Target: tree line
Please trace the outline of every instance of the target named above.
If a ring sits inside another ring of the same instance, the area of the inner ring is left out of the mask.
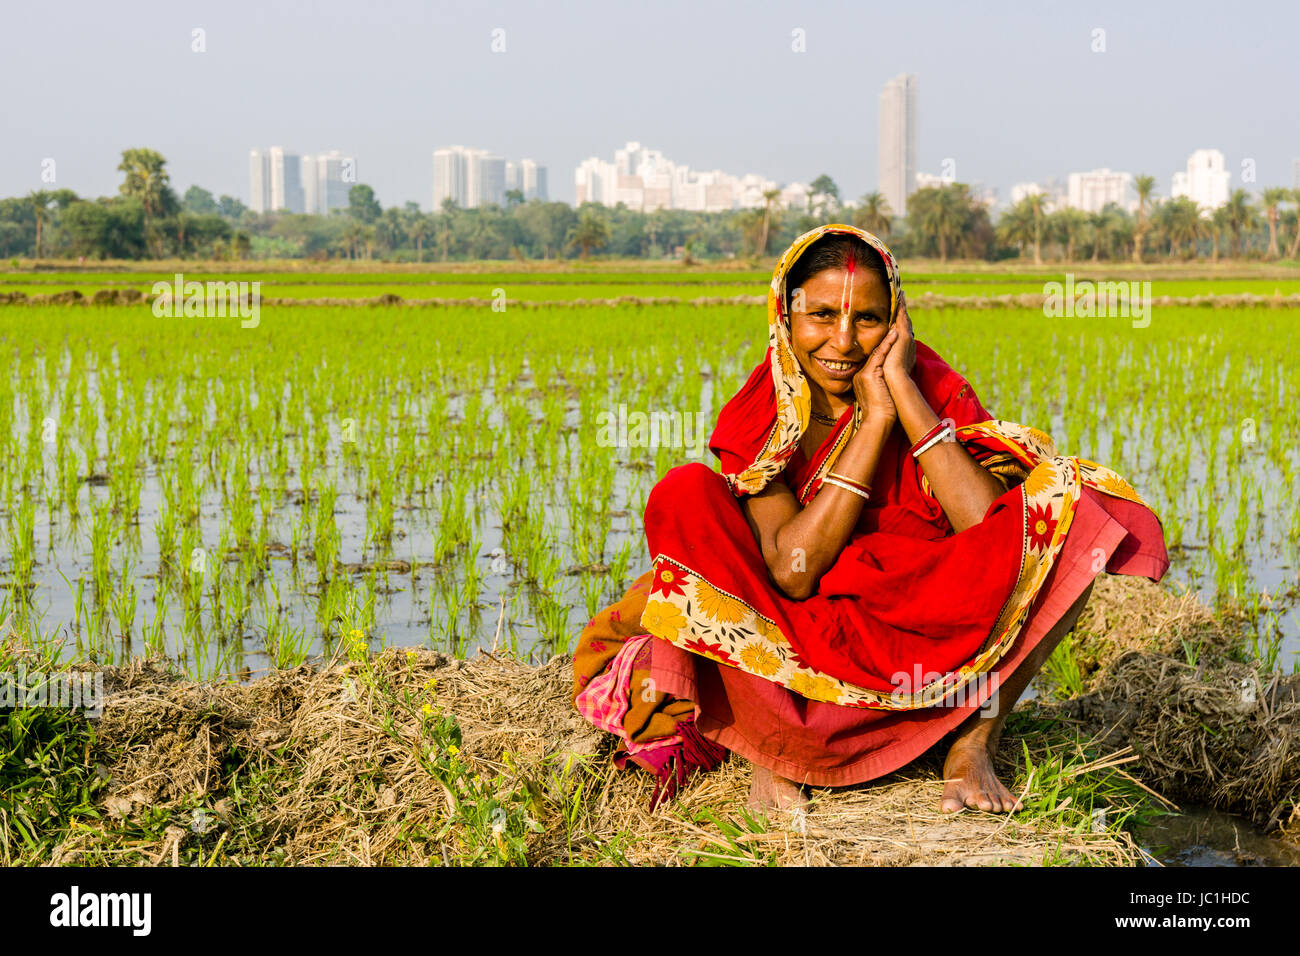
[[[1022,257],[1037,264],[1045,261],[1254,258],[1296,258],[1300,251],[1300,189],[1265,188],[1257,198],[1238,188],[1219,209],[1203,210],[1185,196],[1162,201],[1150,175],[1136,177],[1137,207],[1132,213],[1113,203],[1094,214],[1071,208],[1053,209],[1047,194],[1029,194],[993,219],[988,208],[962,182],[926,187],[908,197],[906,216],[897,216],[880,193],[864,194],[857,203],[843,201],[834,180],[823,174],[811,183],[805,208],[783,209],[777,190],[766,191],[762,208],[709,213],[662,209],[650,212],[586,202],[576,209],[563,202],[526,201],[518,190],[507,191],[504,204],[462,209],[449,199],[432,215],[413,202],[384,208],[370,185],[353,185],[347,206],[325,215],[253,212],[237,199],[192,186],[179,198],[172,188],[164,157],[150,149],[127,149],[117,169],[124,175],[117,196],[85,199],[66,189],[36,190],[23,197],[0,199],[0,256],[37,258],[152,259],[338,258],[414,262],[489,259],[542,259],[602,256],[685,260],[772,255],[805,231],[830,220],[847,221],[887,238],[897,256],[989,260]]]

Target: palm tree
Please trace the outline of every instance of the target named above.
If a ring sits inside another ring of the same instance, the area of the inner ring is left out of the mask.
[[[1261,204],[1266,212],[1269,230],[1269,244],[1266,256],[1271,259],[1278,258],[1279,252],[1277,240],[1278,206],[1289,199],[1291,191],[1283,187],[1271,187],[1264,190],[1261,197]]]
[[[408,216],[400,209],[395,206],[384,210],[382,215],[371,228],[375,230],[376,239],[380,245],[391,252],[397,249],[402,245],[407,233]]]
[[[861,204],[854,217],[854,225],[867,231],[880,236],[885,236],[889,234],[893,212],[887,200],[881,192],[873,192],[862,196]]]
[[[907,221],[909,230],[923,237],[927,252],[932,245],[936,247],[941,261],[946,261],[950,249],[956,246],[972,223],[975,211],[967,186],[960,183],[918,189],[908,199]]]
[[[1065,207],[1052,214],[1050,218],[1052,228],[1058,239],[1065,248],[1065,262],[1073,262],[1076,243],[1089,225],[1089,216],[1081,210],[1069,207]]]
[[[758,246],[758,256],[766,256],[767,248],[772,220],[773,204],[776,203],[776,208],[779,212],[780,206],[776,201],[781,193],[779,189],[770,189],[763,192],[765,202],[761,236]],[[653,233],[650,239],[653,243]]]
[[[35,237],[35,259],[41,258],[43,225],[49,215],[49,207],[54,198],[53,193],[41,190],[29,193],[27,201],[34,214],[36,230]]]
[[[1197,204],[1188,197],[1179,197],[1166,204],[1165,229],[1171,245],[1170,254],[1174,255],[1174,247],[1183,242],[1188,245],[1186,259],[1194,258],[1196,241],[1202,233],[1201,211]]]
[[[125,196],[138,199],[143,207],[145,232],[149,234],[152,222],[158,217],[170,213],[177,203],[169,185],[169,176],[164,167],[166,161],[162,155],[151,149],[128,149],[123,151],[118,170],[126,174],[119,191]]]
[[[930,210],[931,215],[928,224],[938,243],[941,262],[946,262],[949,242],[960,237],[968,219],[969,205],[966,201],[966,185],[954,183],[940,187],[935,201]]]
[[[1234,238],[1235,255],[1240,258],[1243,254],[1244,236],[1246,231],[1253,227],[1257,220],[1257,213],[1250,201],[1249,194],[1243,189],[1237,189],[1231,193],[1225,205],[1227,212],[1227,221]]]
[[[179,258],[185,258],[187,236],[196,217],[187,210],[183,209],[177,213],[174,221],[176,229],[176,248]]]
[[[837,208],[840,200],[838,187],[828,174],[821,174],[811,183],[809,190],[810,208],[816,208],[816,197],[821,197],[820,214],[824,219],[832,200]]]
[[[350,248],[351,258],[355,261],[358,257],[358,245],[364,236],[365,228],[361,222],[351,217],[347,217],[342,236]]]
[[[1004,211],[997,226],[996,232],[1000,241],[1018,246],[1022,255],[1025,245],[1033,242],[1035,234],[1033,212],[1023,199]]]
[[[1146,229],[1145,218],[1147,202],[1155,196],[1156,179],[1152,176],[1143,174],[1136,177],[1134,186],[1138,199],[1137,219],[1134,234],[1134,246],[1133,261],[1140,263],[1142,259],[1142,250]]]
[[[593,248],[601,247],[608,242],[610,235],[609,225],[604,218],[591,209],[586,209],[581,212],[578,222],[569,230],[568,241],[568,248],[576,248],[580,250],[580,258],[586,259]]]
[[[1108,257],[1113,256],[1116,236],[1124,218],[1123,212],[1115,203],[1108,203],[1099,211],[1089,215],[1088,220],[1092,237],[1092,262],[1099,262],[1101,252],[1104,246]]]
[[[424,240],[433,232],[433,223],[430,217],[422,212],[416,211],[411,214],[408,220],[407,230],[409,235],[415,243],[417,254],[417,263],[422,262],[422,248]]]
[[[732,222],[734,226],[740,233],[739,247],[743,249],[751,247],[757,250],[760,246],[764,221],[764,210],[755,207],[738,210],[732,217]]]
[[[1300,219],[1298,217],[1296,227],[1296,234],[1293,238],[1292,243],[1288,252],[1288,258],[1295,260],[1300,252]],[[1291,190],[1290,199],[1297,207],[1298,214],[1300,214],[1300,187]]]
[[[453,198],[448,197],[443,199],[441,206],[441,212],[436,218],[435,228],[439,245],[441,249],[441,261],[447,261],[456,232],[461,209]]]
[[[1172,241],[1170,237],[1170,221],[1173,210],[1171,203],[1155,200],[1146,223],[1146,231],[1144,235],[1152,237],[1151,251],[1158,253],[1162,251],[1163,245],[1167,243],[1172,249]]]
[[[1218,262],[1220,251],[1220,243],[1222,235],[1230,230],[1230,225],[1228,211],[1226,206],[1220,206],[1211,212],[1208,222],[1208,231],[1212,239],[1211,262]]]

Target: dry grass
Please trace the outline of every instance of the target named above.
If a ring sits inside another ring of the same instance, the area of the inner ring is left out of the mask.
[[[1067,862],[1127,865],[1139,856],[1125,832],[1093,832],[1073,815],[1025,812],[1011,818],[967,811],[953,817],[937,810],[942,787],[937,760],[926,758],[877,784],[814,792],[810,811],[762,822],[744,811],[750,773],[744,761],[728,760],[718,771],[694,779],[677,802],[647,813],[653,780],[642,771],[616,771],[608,757],[611,740],[585,723],[569,705],[570,663],[563,657],[540,667],[484,656],[466,663],[425,651],[389,651],[369,661],[374,686],[363,679],[365,665],[350,663],[274,674],[245,685],[192,683],[145,663],[106,671],[106,704],[95,753],[112,779],[101,800],[107,815],[102,826],[81,828],[55,850],[54,863],[117,862],[155,863],[181,859],[245,863],[425,864],[461,860],[476,847],[457,822],[456,798],[415,757],[426,741],[417,712],[391,708],[405,693],[455,714],[463,734],[460,757],[498,791],[528,794],[527,811],[542,827],[527,838],[527,862],[669,864],[697,862],[906,865]],[[1003,771],[1014,780],[1021,741],[1007,735]],[[201,834],[183,825],[196,808],[216,825]],[[269,780],[255,797],[249,779]],[[214,848],[223,828],[230,838]]]
[[[654,780],[640,770],[617,771],[610,758],[612,738],[593,729],[571,708],[571,660],[561,656],[540,667],[485,654],[466,662],[423,650],[388,650],[376,656],[275,673],[247,684],[196,684],[147,661],[105,671],[105,707],[90,760],[109,781],[96,798],[100,820],[75,826],[46,862],[60,863],[418,864],[472,862],[619,864],[936,865],[1076,863],[1125,866],[1142,857],[1121,823],[1150,795],[1146,809],[1182,798],[1253,815],[1290,834],[1300,830],[1295,798],[1300,784],[1300,678],[1273,677],[1227,658],[1234,628],[1189,597],[1133,578],[1102,578],[1079,624],[1077,654],[1089,661],[1088,693],[1064,704],[1039,701],[1017,708],[1003,737],[998,770],[1027,807],[1013,816],[939,812],[941,753],[929,753],[899,773],[859,787],[813,790],[808,812],[758,818],[745,809],[751,770],[739,758],[691,781],[677,800],[647,812]],[[1179,658],[1188,646],[1202,656],[1196,667]],[[1255,702],[1244,702],[1241,687],[1254,679]],[[1096,809],[1109,813],[1109,827],[1094,828]]]
[[[1139,577],[1102,575],[1095,580],[1092,597],[1076,623],[1074,649],[1084,680],[1085,689],[1092,689],[1103,672],[1125,654],[1136,651],[1182,656],[1185,644],[1206,655],[1226,655],[1239,645],[1239,633],[1246,621],[1239,615],[1223,612],[1217,614],[1199,600],[1188,587],[1167,587]]]
[[[1048,710],[1076,720],[1105,745],[1128,744],[1141,756],[1144,780],[1169,797],[1245,815],[1270,831],[1295,818],[1295,810],[1300,804],[1300,675],[1264,674],[1257,665],[1211,656],[1194,664],[1175,656],[1134,651],[1124,654],[1104,671],[1093,692]]]

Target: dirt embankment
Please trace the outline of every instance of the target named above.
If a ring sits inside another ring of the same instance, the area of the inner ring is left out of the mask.
[[[1285,823],[1300,785],[1300,707],[1297,677],[1264,676],[1221,655],[1235,640],[1232,627],[1192,601],[1132,579],[1102,579],[1078,630],[1088,691],[1072,701],[1023,705],[1003,739],[999,768],[1029,808],[1011,818],[968,812],[953,817],[939,812],[941,755],[929,754],[896,775],[859,787],[815,792],[809,813],[755,822],[743,810],[750,768],[738,759],[691,781],[679,800],[647,814],[653,780],[642,771],[616,771],[609,758],[612,739],[589,727],[569,705],[570,661],[562,656],[541,667],[487,656],[460,662],[432,652],[391,650],[366,659],[276,673],[245,685],[191,683],[145,663],[105,671],[106,704],[90,761],[99,762],[101,821],[77,827],[53,852],[54,863],[138,862],[417,864],[449,862],[756,863],[884,865],[1075,862],[1124,865],[1141,859],[1128,833],[1091,826],[1097,808],[1043,785],[1047,772],[1066,784],[1115,773],[1175,800],[1184,799],[1245,813],[1274,826]],[[1184,643],[1202,657],[1190,665]]]

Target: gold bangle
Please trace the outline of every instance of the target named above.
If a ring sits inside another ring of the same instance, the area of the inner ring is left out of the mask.
[[[827,477],[834,478],[847,483],[859,489],[868,494],[872,491],[869,484],[832,471],[827,473]]]

